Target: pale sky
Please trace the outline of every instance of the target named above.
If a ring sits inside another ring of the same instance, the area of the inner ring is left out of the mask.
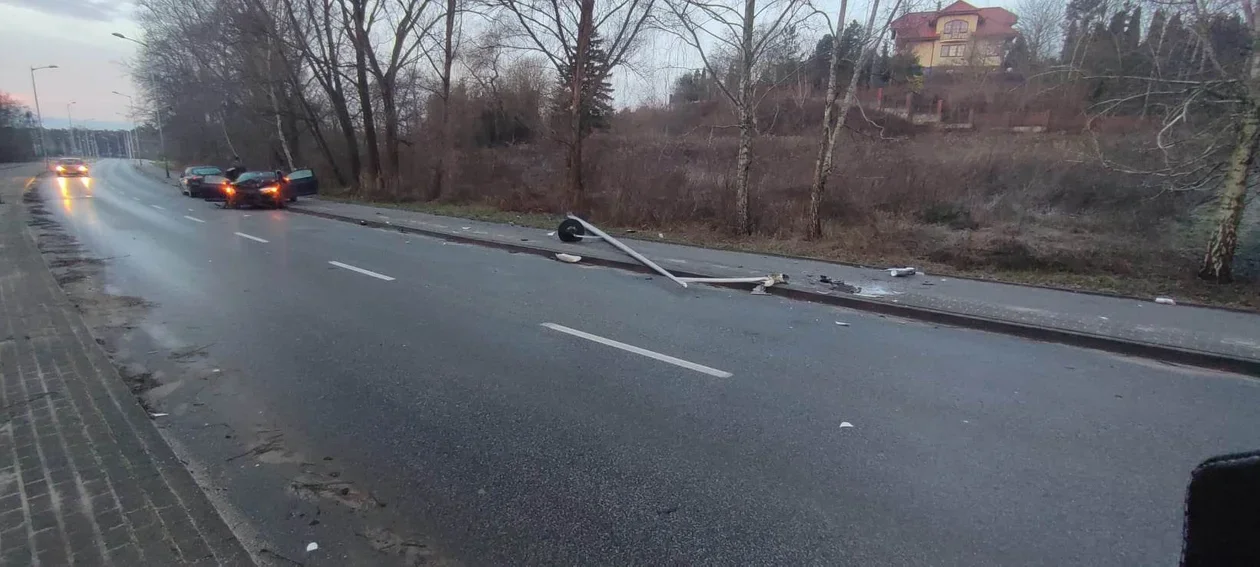
[[[128,99],[111,93],[116,91],[137,97],[137,88],[131,81],[129,66],[135,59],[139,46],[112,36],[115,31],[134,38],[143,38],[142,31],[132,19],[133,5],[125,0],[0,0],[0,78],[0,88],[34,109],[30,73],[30,67],[54,64],[61,68],[37,71],[41,110],[45,125],[51,128],[65,127],[68,115],[67,103],[75,102],[70,112],[77,125],[84,123],[100,128],[129,128]],[[674,78],[699,64],[698,56],[681,41],[665,34],[656,34],[647,40],[643,50],[635,60],[635,69],[619,69],[614,78],[618,106],[631,106],[647,102],[664,103]],[[812,41],[824,33],[822,21],[818,21],[809,29],[801,30],[801,37],[812,46]],[[863,18],[867,1],[850,2],[850,19]],[[1016,0],[989,0],[972,4],[1012,8]],[[815,4],[833,15],[839,0],[816,0]],[[910,0],[913,4],[935,8],[934,0]]]
[[[128,99],[111,93],[115,91],[134,96],[138,91],[132,83],[127,65],[135,59],[139,46],[111,36],[114,31],[138,38],[141,30],[130,19],[132,6],[123,0],[0,0],[0,76],[0,89],[34,109],[30,69],[34,66],[59,65],[58,69],[36,71],[40,105],[45,126],[52,128],[64,127],[68,116],[67,105],[75,101],[69,112],[77,126],[86,122],[90,128],[129,128]]]

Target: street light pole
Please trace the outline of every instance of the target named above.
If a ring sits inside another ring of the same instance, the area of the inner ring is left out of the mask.
[[[44,128],[42,121],[42,113],[40,109],[38,94],[35,77],[35,71],[46,69],[57,69],[58,65],[46,65],[48,66],[34,67],[30,68],[33,92],[37,113],[37,117],[40,133],[40,151],[41,155],[44,159],[46,168],[48,164],[47,152]]]
[[[157,125],[159,132],[160,150],[163,158],[165,170],[165,175],[169,179],[171,175],[164,137],[164,130],[161,115],[161,104],[155,104],[155,113]],[[130,38],[119,32],[115,32],[110,35],[118,38],[135,43],[143,47],[149,48],[148,43],[132,38]],[[151,85],[156,86],[156,80],[150,68],[149,75]]]
[[[70,150],[72,154],[79,154],[78,145],[77,143],[71,109],[73,105],[78,103],[75,100],[67,104],[67,114],[69,122]]]

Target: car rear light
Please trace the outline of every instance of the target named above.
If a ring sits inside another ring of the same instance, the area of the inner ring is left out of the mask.
[[[200,176],[191,176],[187,179],[194,181],[202,181],[204,177]]]
[[[225,185],[224,188],[224,192],[228,195],[233,195],[235,192],[234,188],[229,185]]]

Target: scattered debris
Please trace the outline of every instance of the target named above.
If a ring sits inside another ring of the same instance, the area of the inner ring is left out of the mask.
[[[319,549],[319,545],[315,542],[310,542],[306,547],[306,552],[311,552],[315,551]]]
[[[665,237],[663,233],[658,233],[658,238],[660,239],[664,239]]]
[[[577,263],[581,261],[582,257],[574,255],[563,253],[556,253],[555,256],[558,260],[568,263]]]
[[[839,427],[842,428],[851,428],[855,427],[849,422],[845,421],[841,423]]]
[[[920,283],[925,286],[932,286],[935,284],[929,280],[924,280]]]
[[[751,295],[768,295],[765,284],[759,284],[752,290]]]
[[[914,275],[917,273],[916,269],[912,267],[905,267],[901,268],[889,268],[888,270],[891,276],[896,277],[904,277]]]
[[[557,232],[553,231],[548,233],[547,232],[547,236],[555,236]]]
[[[359,224],[365,226],[367,225],[367,221],[365,220],[359,220]]]
[[[152,413],[150,414],[151,418],[155,418],[164,417],[170,415],[167,413]]]
[[[473,227],[467,226],[463,227],[460,228],[463,230],[469,230]]]
[[[851,324],[839,321],[835,321],[835,324],[839,326],[845,327],[849,327],[850,325]]]
[[[833,283],[833,281],[829,276],[825,275],[820,275],[818,278],[821,283],[829,284]]]
[[[1165,297],[1156,297],[1154,301],[1159,304],[1170,305],[1176,305],[1176,301],[1171,298]]]

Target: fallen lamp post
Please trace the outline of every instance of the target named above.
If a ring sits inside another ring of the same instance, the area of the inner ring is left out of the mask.
[[[570,213],[566,215],[566,220],[562,221],[555,233],[562,242],[573,243],[588,239],[595,239],[604,241],[684,288],[688,287],[688,283],[728,284],[745,283],[753,283],[758,284],[753,293],[764,293],[765,288],[778,284],[786,283],[788,277],[783,274],[775,274],[764,276],[734,277],[678,277],[659,265],[583,219]]]

